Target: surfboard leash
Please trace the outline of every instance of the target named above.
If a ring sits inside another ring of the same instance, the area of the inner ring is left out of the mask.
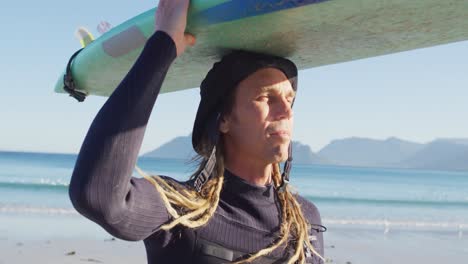
[[[75,52],[70,58],[67,65],[66,70],[63,81],[64,85],[63,89],[72,97],[76,99],[79,102],[83,102],[85,99],[87,95],[85,92],[79,91],[76,87],[75,82],[74,82],[71,70],[71,66],[74,59],[83,49],[83,48]]]

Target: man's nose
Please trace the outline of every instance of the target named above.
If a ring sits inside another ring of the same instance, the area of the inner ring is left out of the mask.
[[[291,102],[289,102],[287,98],[282,98],[280,101],[279,105],[278,114],[281,119],[290,119],[293,115],[292,105]]]

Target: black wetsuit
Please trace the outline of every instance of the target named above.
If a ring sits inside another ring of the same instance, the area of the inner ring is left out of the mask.
[[[148,263],[226,263],[248,253],[253,253],[268,246],[278,235],[280,215],[276,193],[272,186],[259,187],[250,184],[226,170],[224,183],[219,204],[215,214],[206,226],[195,229],[177,227],[169,231],[162,231],[158,228],[168,221],[170,217],[157,191],[148,180],[131,176],[135,165],[149,117],[169,67],[176,57],[176,49],[172,38],[163,32],[156,32],[148,41],[142,53],[125,78],[106,102],[95,118],[82,145],[72,177],[69,191],[71,200],[77,211],[100,225],[111,234],[121,239],[134,241],[143,239],[146,248]],[[313,204],[298,196],[304,214],[310,223],[321,224],[319,212]],[[262,258],[255,263],[284,263],[285,250],[278,250],[268,258]],[[311,228],[310,237],[316,249],[323,255],[323,238],[321,233]],[[317,256],[308,257],[307,263],[322,263]]]

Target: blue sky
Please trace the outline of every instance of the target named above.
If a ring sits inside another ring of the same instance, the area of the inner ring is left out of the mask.
[[[468,43],[465,41],[446,45],[327,66],[301,71],[298,96],[295,106],[295,124],[294,138],[310,145],[315,152],[334,139],[354,136],[384,139],[392,136],[423,143],[441,137],[468,137]],[[78,103],[66,95],[53,93],[53,87],[71,54],[80,47],[74,36],[75,29],[79,26],[85,26],[97,35],[96,26],[102,20],[109,21],[113,25],[117,25],[129,18],[155,6],[157,1],[92,1],[86,0],[75,2],[52,0],[38,1],[11,1],[0,8],[0,29],[3,33],[0,52],[0,90],[0,113],[1,127],[0,150],[32,151],[77,153],[92,120],[106,98],[90,97],[83,103]],[[190,133],[198,102],[198,88],[185,91],[160,95],[148,126],[141,152],[149,151],[174,137]]]

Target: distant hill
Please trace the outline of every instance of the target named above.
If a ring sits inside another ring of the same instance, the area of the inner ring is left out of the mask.
[[[387,167],[410,168],[441,170],[468,170],[468,139],[438,139],[426,144],[422,144],[403,140],[393,137],[383,140],[379,140],[364,138],[353,137],[338,140],[334,140],[317,153],[314,153],[309,146],[297,141],[293,141],[293,159],[295,164],[319,164],[370,167]],[[195,156],[191,143],[191,135],[174,138],[153,151],[144,154],[145,157],[168,158],[184,159],[187,160]]]
[[[333,141],[318,152],[319,156],[328,160],[332,163],[338,165],[360,166],[373,167],[390,166],[410,157],[422,149],[425,145],[406,141],[393,137],[389,138],[386,140],[379,140],[364,138],[352,137]]]
[[[293,141],[293,162],[299,164],[329,164],[329,162],[324,158],[320,157],[311,150],[310,146],[301,143],[297,141]]]
[[[177,137],[162,145],[158,148],[143,155],[143,156],[147,157],[162,158],[166,158],[181,159],[188,160],[194,157],[195,153],[192,147],[191,135],[187,136],[181,136]]]
[[[177,137],[162,145],[158,148],[143,155],[144,157],[167,158],[183,159],[187,160],[192,158],[195,156],[195,152],[193,150],[191,140],[191,135],[187,136],[183,136]],[[309,146],[293,140],[293,158],[295,163],[302,164],[327,164],[326,160],[317,156],[316,154],[312,152]]]
[[[464,145],[468,145],[468,139],[460,138],[441,138],[434,141],[441,142],[447,142],[451,143]]]
[[[468,170],[468,144],[461,143],[453,143],[458,141],[446,140],[435,140],[427,145],[417,153],[411,157],[401,162],[398,167],[427,169],[448,170]]]

